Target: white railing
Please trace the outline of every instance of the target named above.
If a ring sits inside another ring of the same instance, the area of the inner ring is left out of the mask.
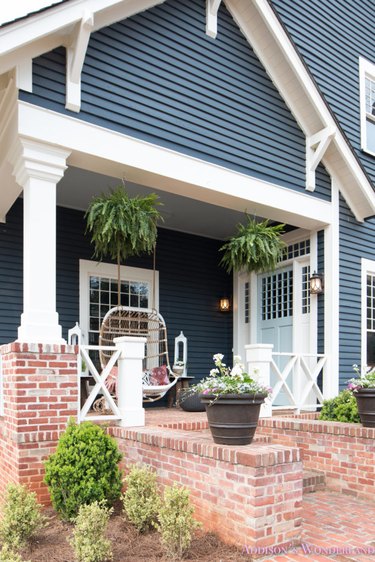
[[[322,404],[324,398],[322,393],[318,384],[318,378],[321,374],[323,379],[324,373],[324,367],[327,361],[327,357],[323,354],[291,353],[272,353],[272,359],[270,365],[270,383],[273,388],[272,399],[272,410],[293,408],[297,410],[306,409],[315,409]]]
[[[79,394],[78,421],[81,422],[86,420],[95,421],[120,420],[121,416],[119,409],[110,393],[106,387],[105,383],[113,368],[116,364],[121,354],[121,350],[113,346],[80,345],[80,359],[77,363],[78,382]],[[85,376],[81,371],[81,367],[83,360],[86,365],[88,370],[91,375],[95,383],[82,407],[81,406],[81,384],[82,380]],[[112,352],[111,357],[104,369],[99,373],[90,356],[90,351],[101,351]],[[104,397],[106,404],[106,409],[111,411],[111,414],[101,415],[96,416],[94,413],[89,413],[95,401],[100,395]]]

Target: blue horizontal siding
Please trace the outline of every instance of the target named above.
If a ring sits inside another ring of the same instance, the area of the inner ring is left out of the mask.
[[[218,36],[214,41],[205,34],[206,1],[202,0],[168,0],[164,4],[92,34],[88,48],[82,75],[82,106],[79,115],[65,110],[65,51],[60,49],[34,60],[33,93],[20,92],[22,99],[110,129],[269,181],[297,190],[305,191],[305,143],[303,134],[251,48],[222,3],[218,19]],[[326,198],[326,193],[317,189],[313,196]]]
[[[375,181],[375,158],[363,152],[360,147],[360,109],[359,86],[359,56],[363,57],[375,64],[374,4],[373,0],[311,0],[307,3],[303,0],[271,0],[291,35],[314,77],[320,89],[340,123],[342,128],[373,182]]]
[[[375,260],[374,242],[375,234],[375,217],[363,223],[357,222],[343,199],[340,197],[340,381],[343,387],[347,380],[353,376],[352,364],[361,364],[361,258]]]
[[[168,329],[171,359],[174,353],[174,339],[182,330],[188,339],[188,374],[200,378],[207,375],[212,367],[212,354],[221,352],[229,359],[232,353],[232,315],[218,312],[219,297],[232,294],[232,278],[219,266],[218,241],[160,228],[157,249],[157,267],[160,277],[160,310],[166,321]],[[58,207],[57,212],[57,308],[65,339],[69,330],[79,319],[79,259],[92,259],[93,250],[85,231],[85,223],[82,212]],[[16,340],[22,309],[22,292],[23,288],[22,261],[23,230],[22,225],[22,200],[18,200],[8,213],[6,224],[0,224],[0,319],[0,344]],[[129,259],[127,265],[152,269],[152,256]]]

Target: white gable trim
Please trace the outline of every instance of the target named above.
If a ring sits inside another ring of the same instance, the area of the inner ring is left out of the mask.
[[[69,46],[75,36],[75,26],[79,25],[87,13],[93,14],[94,18],[92,32],[134,15],[164,2],[166,0],[72,0],[70,2],[53,6],[47,10],[0,28],[0,74],[8,71],[21,62],[27,56],[33,58],[60,46]]]
[[[267,0],[224,0],[228,9],[259,58],[307,137],[313,136],[325,129],[333,131],[334,136],[326,146],[315,155],[315,165],[320,155],[327,170],[340,186],[341,192],[356,218],[359,222],[375,214],[375,194],[372,186],[343,134],[338,129],[335,121],[310,75],[284,29]],[[81,22],[86,10],[92,13],[94,18],[92,32],[164,2],[166,0],[72,0],[0,29],[0,74],[9,70],[23,61],[25,57],[29,59],[60,45],[69,46],[75,33],[75,26]],[[209,9],[216,18],[219,0],[207,0]],[[307,186],[311,186],[313,182],[310,175]],[[314,166],[310,166],[310,174],[314,174]],[[308,142],[308,151],[313,147]],[[212,33],[214,28],[210,25]]]
[[[206,0],[206,34],[213,38],[216,38],[217,32],[217,14],[222,0]]]
[[[326,150],[322,160],[330,175],[337,180],[343,195],[357,220],[361,221],[375,213],[375,194],[372,186],[335,121],[295,48],[267,0],[225,0],[227,8],[261,61],[306,136],[311,137],[326,128],[335,135]]]

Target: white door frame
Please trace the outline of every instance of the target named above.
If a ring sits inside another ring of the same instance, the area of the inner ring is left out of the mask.
[[[244,328],[240,320],[243,313],[241,306],[243,298],[240,292],[247,279],[250,283],[250,326],[248,331],[249,341],[248,343],[253,344],[257,343],[258,325],[258,316],[257,312],[258,304],[258,275],[253,273],[249,274],[241,272],[234,275],[233,307],[234,317],[234,332],[233,336],[234,344],[234,353],[241,355],[243,350],[240,348],[241,338],[239,331]],[[300,336],[298,325],[301,316],[297,312],[300,308],[301,299],[300,290],[294,291],[293,324],[293,352],[303,351],[307,353],[317,353],[317,297],[313,295],[310,296],[309,344],[307,348],[301,345]],[[284,267],[293,263],[293,272],[294,280],[300,277],[302,266],[309,263],[311,272],[317,269],[317,232],[299,229],[283,236],[284,242],[288,245],[299,242],[306,239],[310,239],[310,254],[281,262],[278,267]]]
[[[106,263],[79,259],[80,273],[79,294],[80,316],[80,325],[82,332],[83,342],[87,344],[88,340],[87,335],[89,331],[89,276],[109,277],[117,279],[117,265]],[[148,283],[150,288],[150,297],[152,300],[153,290],[153,281],[155,277],[155,303],[150,302],[150,309],[152,304],[158,311],[159,307],[159,272],[155,270],[155,276],[153,270],[149,269],[121,266],[120,271],[121,279],[129,281],[138,281]]]

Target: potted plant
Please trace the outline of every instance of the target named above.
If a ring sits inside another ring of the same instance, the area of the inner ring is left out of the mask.
[[[190,412],[205,412],[205,405],[201,402],[200,394],[195,387],[189,387],[191,388],[181,389],[178,396],[178,404],[182,410]]]
[[[213,356],[215,368],[210,371],[210,375],[192,388],[199,392],[201,401],[205,404],[209,426],[215,443],[229,445],[245,445],[250,444],[254,436],[258,422],[261,405],[273,390],[260,384],[245,372],[239,356],[234,356],[234,365],[232,370],[223,363],[223,354],[217,354]]]
[[[94,257],[99,260],[110,258],[117,262],[118,278],[118,303],[120,307],[120,288],[121,284],[120,267],[129,256],[137,256],[143,253],[151,253],[154,249],[157,237],[157,223],[162,218],[157,208],[159,204],[157,195],[153,193],[143,197],[130,197],[126,192],[124,186],[120,185],[106,194],[93,198],[85,215],[87,223],[87,231],[92,234],[91,242],[95,245]]]
[[[233,270],[238,271],[242,270],[259,273],[263,272],[272,271],[275,269],[281,257],[285,245],[281,238],[285,224],[270,225],[268,220],[258,221],[245,213],[246,219],[246,225],[239,224],[237,227],[237,233],[226,242],[219,250],[223,252],[223,256],[220,263],[229,273]]]
[[[358,410],[361,422],[364,427],[375,427],[375,370],[373,367],[362,375],[359,368],[357,365],[352,365],[357,377],[353,378],[348,381],[348,389],[352,391],[357,401]]]

